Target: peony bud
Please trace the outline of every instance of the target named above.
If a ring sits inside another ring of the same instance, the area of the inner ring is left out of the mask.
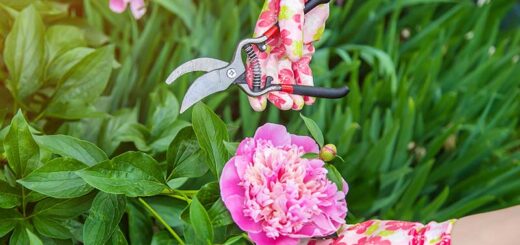
[[[323,146],[319,154],[319,158],[326,162],[332,161],[336,156],[337,152],[336,146],[333,144],[328,144],[324,146]]]

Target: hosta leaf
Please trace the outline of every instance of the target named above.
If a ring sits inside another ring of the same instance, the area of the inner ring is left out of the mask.
[[[189,216],[196,235],[209,244],[211,244],[213,240],[213,228],[210,219],[206,210],[197,198],[194,198],[190,205],[190,211]]]
[[[0,209],[0,220],[3,222],[0,222],[0,237],[4,236],[13,229],[14,229],[16,225],[18,222],[23,220],[23,218],[21,214],[15,209]]]
[[[43,72],[44,64],[44,26],[41,17],[32,4],[18,14],[11,31],[5,40],[4,56],[4,60],[10,75],[10,79],[6,82],[9,88],[16,98],[22,99],[36,91],[42,86],[43,82],[41,77]]]
[[[6,209],[13,208],[20,205],[21,201],[21,198],[20,191],[15,188],[12,187],[8,184],[7,183],[0,180],[0,208]]]
[[[321,130],[318,126],[315,121],[311,119],[300,114],[301,118],[303,119],[306,126],[309,131],[320,147],[323,147],[324,143],[324,138],[323,134]]]
[[[167,152],[167,156],[168,168],[171,173],[168,179],[187,177],[198,177],[203,175],[207,172],[208,168],[202,155],[202,152],[196,139],[195,133],[191,127],[183,129],[179,132],[171,143]]]
[[[76,160],[68,158],[57,158],[50,161],[43,166],[22,179],[18,180],[18,182],[28,189],[39,192],[51,197],[58,198],[73,198],[85,195],[91,191],[92,187],[88,185],[85,181],[75,174],[75,171],[88,167],[88,166]]]
[[[39,157],[39,148],[33,138],[28,125],[24,118],[22,113],[19,111],[12,120],[11,125],[4,142],[4,147],[9,165],[16,175],[18,177],[23,177],[25,176],[40,166]]]
[[[202,103],[197,103],[194,107],[192,113],[192,120],[193,128],[200,146],[204,151],[206,153],[207,157],[211,164],[210,169],[215,176],[219,177],[224,165],[229,159],[229,154],[224,144],[224,141],[229,141],[229,138],[226,125],[214,112]]]
[[[105,161],[86,169],[78,171],[77,174],[85,180],[89,184],[105,192],[115,194],[123,194],[134,197],[139,196],[149,196],[158,194],[166,187],[163,173],[154,159],[145,153],[137,152],[127,152],[112,159]]]
[[[100,162],[107,160],[108,158],[106,154],[94,144],[80,139],[65,135],[46,135],[42,136],[36,136],[35,138],[39,145],[43,148],[48,150],[53,153],[66,157],[72,158],[90,166],[92,166]]]
[[[125,211],[126,201],[124,196],[99,192],[95,198],[90,209],[88,218],[85,222],[83,233],[83,240],[86,245],[93,244],[103,244],[109,240],[114,232],[118,229],[118,225]]]

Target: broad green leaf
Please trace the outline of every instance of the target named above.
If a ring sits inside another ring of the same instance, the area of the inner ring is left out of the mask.
[[[179,132],[171,143],[168,149],[167,154],[168,171],[170,172],[168,179],[187,177],[198,177],[203,175],[207,172],[208,168],[194,133],[192,127],[188,127],[183,129]]]
[[[6,65],[9,71],[10,77],[6,84],[13,94],[15,98],[23,99],[35,92],[43,85],[42,75],[44,66],[44,36],[45,28],[39,14],[32,4],[18,14],[11,31],[5,40],[4,59]]]
[[[120,228],[117,228],[112,235],[110,239],[109,244],[116,245],[124,245],[128,244],[128,243],[123,232],[122,232]]]
[[[209,168],[218,179],[220,175],[224,165],[229,159],[229,155],[223,141],[230,141],[225,123],[212,111],[207,106],[202,103],[197,103],[194,107],[192,113],[192,120],[193,128],[200,146],[205,152],[211,164]]]
[[[11,245],[30,244],[30,239],[26,230],[30,229],[30,224],[26,222],[22,221],[16,225],[10,238],[9,243]]]
[[[190,179],[187,177],[177,177],[179,178],[175,178],[168,180],[167,185],[172,189],[176,189],[180,188],[183,184],[187,182]]]
[[[112,65],[114,49],[111,45],[106,47],[100,48],[88,55],[72,68],[68,73],[64,75],[62,80],[59,84],[58,88],[49,106],[49,110],[53,111],[52,107],[62,104],[67,104],[73,102],[78,103],[79,102],[89,104],[99,97],[105,88],[109,78],[112,69]]]
[[[67,219],[73,218],[87,211],[90,207],[95,194],[93,193],[81,197],[70,199],[59,199],[47,198],[39,202],[35,205],[34,210],[32,214],[34,216],[43,216]]]
[[[184,223],[181,219],[181,214],[188,205],[186,201],[166,196],[156,196],[152,197],[144,198],[147,203],[162,217],[169,226],[177,228],[182,229],[183,223]]]
[[[151,245],[165,245],[176,244],[177,242],[165,229],[153,234]]]
[[[66,157],[72,158],[77,160],[89,166],[92,166],[100,162],[104,161],[108,159],[107,155],[93,143],[69,136],[65,135],[45,135],[43,136],[36,136],[35,138],[38,143],[40,147],[48,150],[53,153]]]
[[[128,228],[129,242],[132,244],[150,244],[153,233],[153,225],[151,217],[149,217],[148,213],[139,205],[132,202],[129,202],[127,206],[128,222]]]
[[[240,143],[238,142],[230,142],[224,141],[224,144],[230,156],[231,155],[235,155],[236,153],[236,151]]]
[[[40,166],[39,157],[39,148],[33,138],[28,125],[24,118],[22,113],[19,111],[12,120],[11,125],[4,142],[4,148],[6,152],[9,165],[16,175],[18,177],[23,177],[25,176]]]
[[[228,239],[227,239],[223,245],[231,245],[236,244],[244,237],[241,235],[238,235],[231,237]]]
[[[68,158],[57,158],[52,160],[22,179],[18,180],[18,182],[28,189],[39,192],[48,196],[56,198],[73,198],[82,196],[90,192],[93,188],[74,173],[78,170],[88,167],[88,166],[76,160]]]
[[[118,225],[125,211],[126,201],[124,196],[99,192],[95,198],[90,209],[89,214],[85,223],[83,233],[83,240],[86,245],[93,244],[103,244],[109,240],[114,232],[118,229]]]
[[[208,214],[211,220],[213,226],[216,227],[225,226],[233,223],[234,222],[228,210],[221,199],[220,198],[212,204],[208,211]]]
[[[21,191],[17,189],[12,187],[8,184],[7,183],[0,180],[0,208],[6,209],[13,208],[20,205],[21,203],[21,197],[20,193]]]
[[[304,116],[302,115],[304,114],[300,114],[301,118],[303,119],[306,126],[309,131],[320,147],[323,147],[324,143],[324,138],[323,134],[321,130],[316,123],[316,122],[311,119]]]
[[[51,84],[57,84],[62,80],[63,76],[69,72],[73,67],[81,61],[88,55],[94,52],[95,49],[83,47],[78,47],[73,49],[69,50],[53,59],[48,66],[46,74],[46,80]]]
[[[86,43],[83,36],[83,32],[78,28],[73,26],[61,25],[55,25],[48,28],[45,34],[46,48],[48,59],[50,61],[69,50],[74,48],[81,47],[86,45]]]
[[[155,152],[162,152],[166,151],[169,145],[174,138],[178,133],[182,129],[190,126],[190,123],[187,122],[182,120],[176,120],[170,125],[165,128],[157,138],[152,138],[152,142],[149,144],[151,149]]]
[[[73,237],[68,226],[67,225],[66,220],[53,217],[49,216],[38,215],[33,218],[32,221],[35,228],[39,233],[47,237],[59,239],[69,239]]]
[[[338,191],[342,191],[343,189],[343,178],[339,172],[334,165],[330,164],[325,164],[325,168],[327,169],[327,178],[335,184],[336,184]]]
[[[83,179],[92,186],[105,192],[115,194],[122,194],[133,197],[140,196],[149,196],[159,194],[162,190],[166,188],[165,182],[165,178],[156,160],[144,153],[138,152],[127,152],[112,159],[100,163],[91,167],[75,172]]]
[[[211,244],[213,240],[213,228],[210,219],[206,210],[197,198],[194,198],[190,204],[190,209],[189,213],[190,219],[196,235],[209,244]]]
[[[151,112],[147,121],[147,127],[150,129],[151,135],[154,139],[162,138],[161,137],[176,120],[179,113],[179,105],[176,98],[170,91],[165,88],[159,87],[158,91],[154,92],[150,94],[151,105],[149,109]],[[173,138],[168,141],[171,142]]]
[[[28,229],[26,229],[27,234],[28,236],[29,244],[32,245],[43,245],[42,239],[41,241],[40,238],[35,234]]]
[[[0,222],[0,237],[4,236],[13,229],[14,229],[17,223],[23,220],[23,218],[21,214],[15,209],[0,209],[0,220],[3,222]]]

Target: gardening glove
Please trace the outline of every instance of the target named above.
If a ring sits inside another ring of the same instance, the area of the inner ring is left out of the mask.
[[[263,7],[255,28],[254,36],[257,37],[261,36],[270,28],[278,22],[280,28],[280,32],[272,37],[268,42],[268,46],[266,52],[259,52],[254,46],[262,71],[262,82],[265,83],[266,76],[271,76],[273,79],[272,84],[286,84],[313,85],[313,77],[309,64],[315,49],[312,42],[319,40],[323,32],[326,20],[329,14],[329,4],[321,4],[304,15],[304,8],[306,0],[266,0]],[[281,110],[301,110],[305,104],[310,105],[316,100],[312,97],[289,94],[285,92],[271,92],[265,95],[257,97],[249,97],[250,104],[255,111],[262,111],[266,108],[267,100],[268,100]],[[252,86],[252,67],[247,65],[247,80],[250,87]]]
[[[353,225],[346,225],[340,230],[337,238],[332,238],[324,240],[306,239],[301,239],[300,244],[317,245],[348,245],[352,244],[361,245],[398,245],[402,244],[417,245],[450,245],[451,241],[451,232],[455,220],[451,220],[441,223],[431,222],[426,225],[415,222],[380,220],[371,220]]]

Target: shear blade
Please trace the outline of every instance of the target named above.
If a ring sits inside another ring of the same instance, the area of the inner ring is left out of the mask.
[[[168,77],[165,82],[169,84],[173,83],[176,79],[185,74],[196,71],[203,71],[207,72],[222,68],[228,65],[228,63],[217,59],[211,58],[198,58],[186,62],[181,65],[174,70]]]
[[[222,91],[228,88],[234,81],[227,79],[221,79],[220,74],[220,70],[215,70],[204,75],[196,79],[188,89],[183,99],[180,112],[182,113],[197,102],[210,95],[214,93]]]

